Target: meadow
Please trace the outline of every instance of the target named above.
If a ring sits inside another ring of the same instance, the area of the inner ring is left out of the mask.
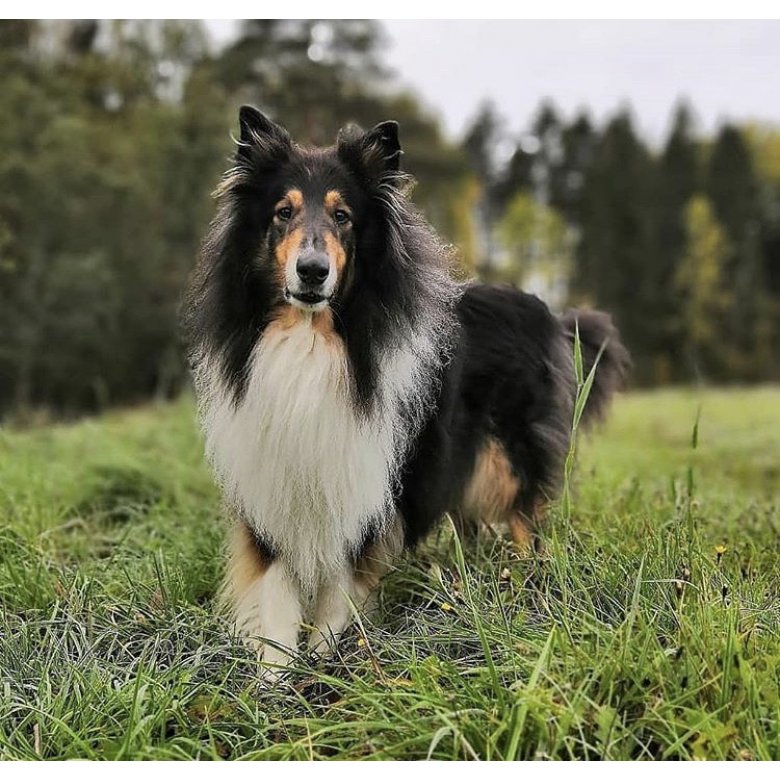
[[[461,547],[448,524],[385,580],[378,613],[360,618],[329,663],[299,657],[284,684],[262,685],[257,663],[212,609],[221,569],[225,526],[218,494],[203,458],[191,400],[122,411],[76,423],[20,431],[0,429],[0,756],[6,759],[298,759],[321,758],[360,759],[780,759],[780,387],[634,392],[619,398],[605,427],[580,438],[569,504],[552,506],[542,553],[522,558],[502,539],[486,534],[475,547]]]

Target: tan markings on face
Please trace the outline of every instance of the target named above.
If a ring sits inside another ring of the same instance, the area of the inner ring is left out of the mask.
[[[281,209],[285,207],[292,209],[291,219],[284,223],[287,227],[287,231],[275,248],[275,256],[277,269],[277,274],[280,284],[284,284],[287,265],[289,260],[296,257],[303,238],[303,231],[300,218],[303,212],[304,199],[300,190],[294,189],[288,191],[285,195],[274,207],[275,214]],[[279,222],[279,217],[274,217],[277,222]]]
[[[331,262],[335,265],[338,280],[340,279],[344,268],[346,264],[346,253],[343,246],[337,237],[328,232],[324,235],[326,250]]]
[[[281,283],[284,283],[288,261],[297,257],[300,245],[303,239],[303,228],[299,226],[290,229],[279,242],[275,248],[275,255],[277,270]]]
[[[339,279],[346,264],[346,252],[337,235],[328,232],[325,236],[326,250],[331,260],[335,265]],[[332,219],[336,210],[343,210],[351,217],[351,211],[347,205],[341,193],[336,190],[328,190],[324,197],[324,206],[327,213]]]
[[[346,204],[341,193],[336,190],[329,190],[325,195],[324,200],[324,204],[327,211],[331,216],[335,210],[340,209],[347,211],[347,213],[351,213]]]
[[[299,213],[303,208],[304,200],[302,192],[296,189],[294,189],[287,192],[285,197],[291,207],[292,207],[295,214]]]

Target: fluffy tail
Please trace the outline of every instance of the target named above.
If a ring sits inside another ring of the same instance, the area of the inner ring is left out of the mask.
[[[579,333],[579,338],[583,363],[583,374],[586,378],[598,359],[593,382],[582,417],[582,423],[587,426],[591,422],[602,418],[610,400],[615,391],[621,389],[631,365],[629,352],[622,343],[618,332],[608,314],[599,311],[571,309],[564,313],[560,318],[568,339],[573,347],[575,339],[575,333]]]

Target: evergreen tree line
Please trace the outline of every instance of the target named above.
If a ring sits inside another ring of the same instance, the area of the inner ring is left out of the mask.
[[[487,274],[523,282],[531,271],[547,270],[547,293],[562,303],[594,305],[612,312],[635,358],[634,381],[644,384],[687,381],[760,381],[778,378],[780,348],[780,132],[768,128],[722,125],[714,139],[695,137],[691,109],[682,103],[675,111],[664,147],[654,151],[636,133],[629,110],[623,110],[599,129],[583,113],[567,124],[547,102],[541,107],[528,132],[515,143],[507,163],[497,165],[491,151],[505,143],[501,120],[490,106],[485,106],[472,124],[464,142],[473,168],[483,183],[480,205],[484,233],[503,240],[486,242],[478,262]]]
[[[624,112],[599,129],[582,115],[569,124],[544,105],[528,133],[509,141],[495,110],[481,110],[459,144],[446,141],[438,121],[409,93],[397,88],[382,63],[382,29],[367,21],[257,20],[243,22],[233,42],[216,52],[201,22],[0,22],[0,415],[24,416],[41,406],[63,415],[177,394],[187,381],[176,322],[181,291],[214,208],[210,194],[232,155],[238,105],[251,102],[282,122],[302,142],[328,144],[347,119],[368,126],[392,117],[402,124],[405,167],[420,181],[413,197],[443,235],[457,247],[468,271],[522,283],[541,269],[553,305],[585,302],[612,310],[635,356],[638,381],[759,380],[776,377],[780,239],[780,146],[778,135],[724,125],[714,142],[694,137],[688,111],[678,110],[671,135],[660,154],[646,147]]]

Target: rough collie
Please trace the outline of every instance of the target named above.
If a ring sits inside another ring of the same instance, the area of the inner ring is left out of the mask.
[[[304,148],[295,144],[285,130],[251,107],[242,107],[235,162],[217,189],[219,207],[185,298],[183,315],[208,455],[235,518],[225,592],[239,632],[252,640],[270,665],[286,664],[305,632],[312,651],[328,649],[350,623],[353,606],[366,606],[380,579],[405,548],[412,548],[449,512],[466,531],[482,522],[505,525],[520,546],[531,544],[546,501],[555,495],[570,440],[575,393],[572,336],[576,321],[587,371],[599,356],[586,416],[597,414],[622,379],[628,356],[606,314],[578,311],[556,318],[539,299],[507,286],[456,283],[451,276],[447,251],[407,197],[409,178],[398,170],[401,153],[396,122],[385,122],[365,133],[355,127],[342,131],[333,148]]]

